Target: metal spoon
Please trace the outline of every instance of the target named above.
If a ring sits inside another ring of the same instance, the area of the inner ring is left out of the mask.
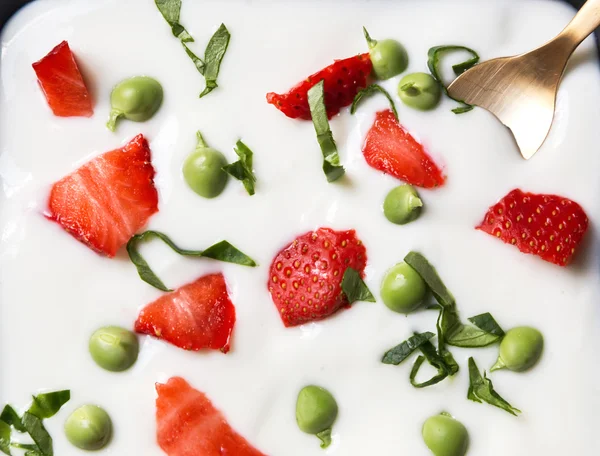
[[[448,91],[453,98],[484,108],[492,113],[506,126],[512,131],[522,156],[526,159],[531,158],[539,149],[548,135],[554,117],[557,90],[569,58],[582,41],[600,25],[600,0],[588,0],[569,24],[557,37],[539,48],[521,55],[494,59],[477,65],[460,76],[449,86]]]

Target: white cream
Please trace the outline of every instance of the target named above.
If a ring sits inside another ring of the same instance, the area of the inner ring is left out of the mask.
[[[361,143],[376,110],[387,107],[383,96],[367,101],[354,117],[345,112],[331,123],[349,179],[329,185],[321,170],[321,156],[311,123],[288,119],[264,100],[268,91],[283,92],[309,74],[340,58],[367,51],[361,28],[365,24],[374,38],[396,37],[406,45],[411,58],[409,71],[425,71],[427,48],[442,44],[464,44],[479,50],[483,59],[525,51],[556,35],[575,13],[567,5],[546,1],[273,1],[184,1],[181,20],[197,41],[193,48],[200,53],[218,25],[224,21],[233,35],[215,93],[198,100],[203,82],[151,0],[47,0],[34,3],[18,14],[3,31],[0,102],[0,173],[3,185],[0,215],[0,403],[24,404],[37,389],[71,388],[73,398],[56,417],[47,421],[58,456],[81,455],[65,438],[61,427],[68,413],[85,402],[103,405],[114,419],[115,435],[104,455],[163,455],[155,440],[154,383],[178,374],[209,395],[234,428],[269,456],[427,455],[419,430],[426,417],[446,409],[465,424],[471,435],[470,456],[599,455],[600,441],[595,424],[600,401],[599,366],[600,291],[598,225],[600,214],[600,72],[591,40],[579,49],[560,89],[556,123],[543,149],[528,163],[520,158],[508,132],[482,109],[457,117],[449,111],[456,104],[446,99],[436,111],[422,114],[398,104],[402,122],[445,167],[449,179],[442,189],[420,192],[428,209],[418,221],[400,228],[387,222],[380,211],[383,197],[399,182],[370,168],[361,156]],[[488,311],[506,328],[527,323],[541,328],[547,340],[542,362],[530,374],[493,373],[497,391],[524,412],[518,419],[489,405],[467,401],[467,358],[473,354],[482,370],[492,365],[498,349],[452,350],[462,369],[454,379],[417,391],[408,382],[410,363],[397,367],[380,364],[382,353],[417,330],[434,330],[435,312],[423,312],[407,317],[392,313],[381,303],[360,303],[326,320],[296,328],[284,328],[266,288],[268,268],[275,253],[297,235],[320,226],[355,228],[368,249],[367,285],[378,295],[382,274],[412,249],[422,251],[433,263],[457,299],[463,318]],[[226,238],[261,263],[256,269],[179,257],[158,243],[144,249],[157,273],[171,286],[181,285],[211,271],[223,270],[238,312],[231,353],[192,353],[144,336],[139,362],[124,374],[107,373],[95,365],[87,351],[88,336],[99,326],[112,323],[131,328],[140,308],[161,294],[140,280],[123,250],[116,259],[101,258],[43,217],[49,185],[92,157],[121,145],[140,132],[150,138],[161,208],[148,227],[166,232],[182,246],[201,248]],[[550,265],[473,229],[490,205],[516,186],[528,191],[557,193],[577,200],[589,214],[592,223],[584,248],[573,265],[565,269]],[[194,149],[196,129],[233,161],[233,143],[240,138],[254,150],[258,188],[253,198],[234,180],[217,200],[203,200],[187,188],[180,171],[183,159]],[[92,119],[63,119],[52,116],[30,66],[64,38],[70,42],[96,101]],[[112,85],[139,73],[156,77],[165,87],[165,104],[148,123],[121,122],[115,135],[105,128]],[[298,390],[310,382],[332,390],[341,407],[330,449],[322,451],[316,438],[299,432],[293,412]],[[398,77],[383,84],[395,95]]]

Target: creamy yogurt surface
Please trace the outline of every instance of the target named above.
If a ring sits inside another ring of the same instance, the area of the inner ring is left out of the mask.
[[[395,95],[399,76],[382,84],[395,98],[402,123],[423,144],[449,177],[441,189],[419,191],[427,209],[418,221],[403,227],[387,222],[381,208],[385,194],[399,182],[367,166],[360,148],[376,111],[387,108],[384,97],[370,98],[353,117],[345,110],[330,122],[348,176],[330,185],[321,171],[321,155],[311,122],[290,120],[265,101],[267,91],[282,92],[334,60],[367,51],[361,28],[364,24],[375,38],[394,38],[405,44],[410,56],[409,71],[426,71],[427,49],[438,44],[463,44],[477,50],[484,59],[527,51],[556,35],[575,14],[566,4],[549,1],[334,1],[216,0],[184,1],[180,20],[197,41],[191,47],[199,53],[222,21],[233,35],[214,93],[198,100],[204,83],[151,0],[38,0],[18,13],[3,30],[0,99],[0,243],[0,401],[24,406],[33,392],[70,388],[73,397],[57,416],[45,422],[59,456],[83,454],[67,442],[61,427],[69,413],[83,403],[99,404],[110,413],[116,433],[103,454],[161,456],[155,435],[155,384],[178,374],[209,396],[234,429],[265,454],[292,456],[430,455],[421,438],[421,425],[428,416],[447,410],[469,428],[471,456],[600,454],[600,439],[595,424],[600,402],[599,366],[600,286],[598,227],[600,216],[600,73],[593,41],[585,41],[573,58],[559,91],[556,122],[542,150],[528,163],[520,157],[509,132],[481,108],[458,117],[449,110],[456,104],[447,98],[435,111],[423,113],[404,107]],[[165,232],[181,246],[201,249],[225,238],[258,261],[258,269],[180,257],[158,242],[144,246],[143,253],[166,284],[174,288],[214,270],[224,273],[237,314],[230,353],[189,352],[143,335],[140,356],[133,368],[119,375],[102,370],[90,358],[86,344],[93,330],[109,324],[131,328],[141,308],[162,294],[140,280],[123,248],[114,260],[99,256],[44,217],[50,185],[96,155],[123,145],[139,132],[150,140],[160,208],[147,227]],[[406,316],[390,312],[381,301],[378,290],[384,273],[412,249],[425,254],[455,296],[462,318],[490,311],[504,329],[526,324],[540,328],[546,339],[541,363],[529,373],[493,372],[495,390],[524,413],[516,418],[497,408],[467,400],[467,358],[473,355],[481,369],[489,369],[497,357],[497,345],[483,349],[451,349],[462,370],[453,378],[419,391],[408,382],[410,362],[395,367],[380,363],[382,354],[415,331],[434,331],[437,312],[425,311]],[[327,319],[293,328],[284,328],[267,289],[268,269],[275,254],[299,234],[322,226],[356,230],[369,252],[365,281],[379,302],[357,303]],[[575,262],[565,269],[552,265],[474,230],[489,206],[515,187],[537,193],[555,193],[578,201],[587,212],[592,224]],[[202,199],[187,187],[181,173],[182,160],[195,148],[195,130],[201,130],[207,141],[234,162],[233,146],[239,137],[255,151],[257,193],[250,198],[239,182],[231,181],[220,198]],[[30,66],[63,40],[69,41],[96,104],[92,119],[53,117]],[[115,134],[106,129],[111,88],[126,77],[144,74],[158,79],[165,89],[164,103],[157,115],[146,123],[121,122]],[[317,440],[296,427],[294,409],[298,390],[309,383],[324,386],[335,395],[341,412],[333,428],[333,445],[321,451]]]

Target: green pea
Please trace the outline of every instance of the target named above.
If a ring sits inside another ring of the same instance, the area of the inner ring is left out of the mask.
[[[107,126],[111,131],[115,131],[117,121],[122,117],[137,122],[143,122],[150,119],[158,110],[162,103],[163,97],[163,89],[159,82],[152,78],[145,76],[137,76],[123,81],[114,87],[111,94],[111,111],[109,120]]]
[[[187,157],[183,165],[183,176],[188,185],[195,193],[206,198],[213,198],[219,195],[224,189],[228,179],[228,174],[222,168],[227,165],[227,161],[224,155],[215,149],[208,147],[200,132],[197,132],[198,144],[196,150]]]
[[[418,273],[410,266],[403,262],[392,267],[385,275],[381,287],[381,296],[386,306],[395,312],[407,314],[417,309],[422,303],[427,291],[427,287],[424,281]]]
[[[112,422],[110,416],[100,407],[93,405],[85,405],[75,410],[67,419],[64,428],[67,439],[76,447],[88,451],[99,450],[107,445],[112,435]]]
[[[365,28],[363,29],[370,51],[370,57],[373,67],[373,71],[378,79],[386,80],[398,75],[406,70],[408,63],[408,55],[406,50],[402,44],[394,40],[389,39],[378,41],[372,39]]]
[[[338,406],[333,396],[325,389],[318,386],[310,385],[305,387],[299,392],[296,405],[296,418],[299,428],[304,432],[310,434],[317,435],[322,441],[321,447],[325,449],[331,442],[331,429],[338,413]]]
[[[523,326],[514,328],[508,331],[504,337],[500,345],[499,356],[497,362],[490,370],[493,371],[505,368],[515,372],[522,372],[531,368],[537,363],[541,356],[544,343],[542,334],[535,328]]]
[[[95,362],[104,369],[114,372],[120,372],[129,369],[137,360],[139,349],[139,344],[136,335],[130,331],[116,326],[107,326],[99,329],[92,334],[89,341],[88,347],[90,354]]]
[[[412,108],[425,111],[434,109],[438,105],[442,93],[440,84],[430,75],[426,73],[413,73],[407,75],[400,80],[398,87],[398,94],[403,103]]]
[[[420,216],[423,207],[423,203],[414,187],[410,185],[406,184],[392,189],[385,198],[383,206],[384,215],[389,221],[395,224],[402,225],[409,223],[415,220]]]
[[[433,416],[427,419],[423,425],[422,432],[423,439],[425,443],[435,456],[465,456],[469,441],[468,432],[464,425],[446,413]]]

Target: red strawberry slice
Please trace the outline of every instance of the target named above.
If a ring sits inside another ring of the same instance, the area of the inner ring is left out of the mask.
[[[364,275],[367,258],[366,249],[353,230],[347,231],[337,231],[327,228],[320,228],[313,232],[309,232],[300,236],[278,253],[271,264],[268,287],[274,302],[286,327],[294,326],[328,317],[349,303],[341,290],[341,283],[344,273],[349,266]]]
[[[488,210],[482,223],[476,228],[517,247],[521,252],[536,255],[547,261],[564,267],[570,262],[588,227],[588,218],[581,206],[574,201],[555,195],[526,193],[516,188]]]
[[[49,199],[47,216],[58,223],[73,236],[94,250],[113,258],[118,250],[139,230],[144,227],[151,215],[158,211],[158,195],[153,182],[155,172],[151,162],[151,152],[146,140],[142,135],[138,135],[124,147],[103,154],[93,159],[53,185]]]
[[[307,93],[317,83],[324,79],[324,87],[325,103],[329,118],[339,113],[340,109],[351,104],[359,90],[366,87],[368,77],[372,70],[372,64],[368,53],[341,60],[336,60],[333,64],[310,76],[298,84],[285,94],[267,93],[267,102],[272,104],[287,116],[291,118],[301,118],[307,120],[311,119]]]
[[[368,133],[363,148],[363,154],[368,164],[372,167],[413,185],[426,188],[434,188],[444,184],[445,178],[441,171],[424,149],[404,128],[397,120],[391,110],[385,110],[377,113],[375,122]]]
[[[148,305],[141,311],[135,324],[135,332],[154,336],[186,350],[219,349],[224,353],[228,353],[230,339],[236,318],[235,308],[229,297],[224,277],[220,273],[201,277],[195,281],[179,288],[173,292],[164,295]]]
[[[156,383],[157,396],[156,403],[157,438],[159,446],[170,456],[266,456],[251,446],[242,436],[232,429],[220,411],[216,409],[205,394],[193,388],[182,377],[173,377],[164,384]]]
[[[63,117],[80,116],[89,117],[93,115],[92,101],[76,62],[67,42],[63,41],[42,59],[32,65],[37,75],[39,83],[54,114]]]

